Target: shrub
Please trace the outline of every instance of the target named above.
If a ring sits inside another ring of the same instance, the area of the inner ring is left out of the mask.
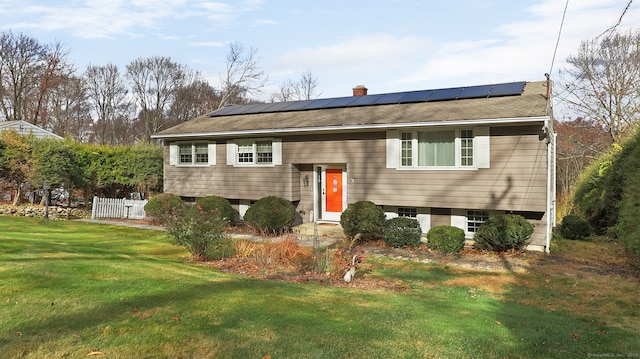
[[[249,207],[244,217],[245,222],[251,227],[264,233],[275,233],[289,231],[292,226],[295,219],[295,206],[289,201],[279,197],[273,196],[269,196],[261,199]]]
[[[369,201],[359,201],[349,205],[347,209],[342,213],[340,221],[342,227],[345,235],[353,239],[358,233],[363,240],[373,240],[382,239],[384,234],[385,216],[383,209]]]
[[[589,223],[585,220],[578,216],[574,215],[566,215],[562,220],[560,229],[560,233],[563,238],[572,240],[588,238],[591,234],[592,229]]]
[[[421,229],[419,222],[415,218],[397,217],[389,220],[385,222],[384,240],[387,245],[398,248],[403,247],[416,247],[420,245]]]
[[[195,201],[198,206],[204,211],[216,211],[217,215],[221,218],[227,220],[228,222],[232,221],[235,215],[235,211],[229,201],[222,197],[218,196],[208,196],[199,198]]]
[[[476,247],[480,249],[502,252],[510,250],[521,250],[524,246],[526,242],[531,236],[533,232],[533,225],[520,215],[507,214],[491,218],[483,223],[475,234],[474,238]]]
[[[178,210],[174,210],[172,215],[167,218],[165,222],[165,226],[167,231],[175,240],[177,244],[184,247],[198,260],[215,259],[232,256],[235,252],[231,241],[224,232],[227,222],[209,211],[203,211],[197,206],[185,204]]]
[[[465,235],[464,230],[456,227],[448,226],[438,226],[430,229],[427,234],[427,242],[429,247],[435,250],[445,253],[455,253],[459,252],[464,248],[465,240]]]
[[[144,207],[146,216],[150,217],[155,220],[161,223],[165,223],[169,216],[171,216],[173,212],[180,210],[185,203],[179,196],[171,193],[163,193],[156,196],[152,197]]]

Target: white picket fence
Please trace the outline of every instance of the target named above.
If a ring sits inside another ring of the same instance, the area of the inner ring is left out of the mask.
[[[144,219],[146,215],[144,209],[145,204],[149,201],[145,200],[134,200],[110,198],[99,198],[94,196],[93,201],[91,219],[102,218],[142,219]]]

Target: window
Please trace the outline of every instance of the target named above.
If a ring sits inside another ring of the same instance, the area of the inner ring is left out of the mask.
[[[178,165],[208,165],[210,160],[209,156],[209,143],[191,143],[187,144],[178,144]]]
[[[398,216],[400,217],[417,218],[417,210],[416,208],[406,207],[399,207],[398,210]]]
[[[237,162],[240,164],[253,164],[253,158],[254,160],[253,151],[253,145],[251,144],[238,144],[237,149],[237,157],[238,155]]]
[[[412,166],[413,161],[412,160],[412,132],[403,132],[401,140],[401,160],[402,166]]]
[[[461,130],[460,141],[460,147],[461,155],[460,153],[461,166],[473,166],[473,130]]]
[[[273,160],[272,142],[256,142],[256,151],[257,155],[256,158],[258,164],[272,164]]]
[[[455,131],[440,131],[418,132],[418,166],[455,166]]]
[[[400,138],[400,160],[401,167],[425,168],[448,167],[474,167],[474,131],[470,129],[458,130],[453,130],[439,130],[402,132]]]
[[[467,210],[467,233],[475,233],[478,229],[485,221],[489,219],[489,214],[485,211],[471,210]]]
[[[192,145],[190,144],[188,145],[180,145],[179,148],[179,163],[182,164],[192,164],[192,160],[193,156],[192,151]]]
[[[209,157],[208,150],[208,144],[197,144],[194,146],[195,152],[195,163],[198,164],[208,164],[209,160],[208,155]]]
[[[227,144],[227,165],[249,166],[253,165],[264,166],[280,165],[282,160],[281,157],[281,141],[278,139],[266,139],[255,140],[245,139],[247,140],[229,141]]]

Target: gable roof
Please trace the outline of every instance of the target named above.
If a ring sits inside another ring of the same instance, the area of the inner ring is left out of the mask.
[[[499,84],[436,90],[431,90],[314,100],[235,106],[224,108],[188,121],[151,136],[159,139],[258,135],[284,133],[303,133],[303,132],[360,130],[378,128],[395,128],[419,125],[466,124],[473,124],[499,122],[519,122],[531,120],[540,121],[547,117],[547,81]],[[465,91],[468,94],[479,94],[483,97],[464,96]],[[495,92],[491,94],[491,89],[501,89]]]
[[[12,129],[14,130],[19,134],[24,135],[28,135],[32,134],[36,137],[43,138],[51,138],[63,140],[63,137],[57,135],[38,126],[34,125],[22,120],[17,121],[0,121],[0,131]]]

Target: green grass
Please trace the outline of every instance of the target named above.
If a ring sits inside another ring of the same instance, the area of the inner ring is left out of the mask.
[[[590,354],[640,355],[638,332],[630,328],[605,325],[590,312],[583,315],[545,307],[544,302],[522,305],[519,294],[507,291],[498,295],[467,286],[446,284],[451,280],[475,275],[436,265],[378,259],[369,259],[370,275],[406,283],[407,291],[363,290],[308,284],[263,281],[225,273],[191,262],[188,253],[173,244],[162,232],[76,222],[44,222],[36,219],[0,217],[0,356],[4,358],[81,358],[96,350],[106,358],[264,358],[472,358],[586,357]],[[530,288],[530,297],[545,294],[545,288]]]

